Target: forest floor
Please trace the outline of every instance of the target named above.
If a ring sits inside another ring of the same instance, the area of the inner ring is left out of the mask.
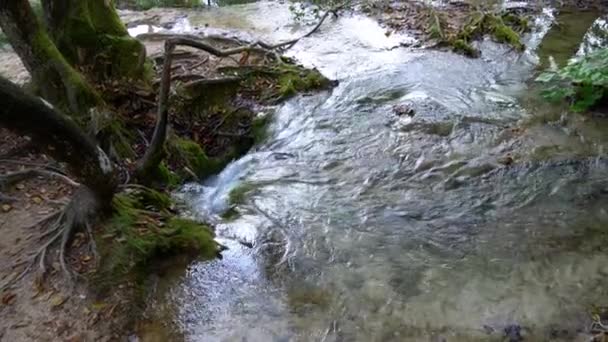
[[[124,299],[118,296],[98,301],[93,298],[83,282],[75,282],[72,287],[61,278],[58,262],[53,262],[50,271],[50,279],[45,282],[37,281],[37,271],[30,272],[15,286],[0,293],[0,341],[103,341],[118,340],[113,329],[119,319],[113,312],[120,305],[125,304]],[[0,202],[0,284],[20,274],[24,265],[15,265],[27,261],[29,255],[40,247],[40,242],[36,237],[42,232],[42,228],[36,224],[39,220],[59,210],[70,197],[74,187],[61,180],[34,177],[15,184],[3,190],[3,195],[10,197],[10,201]],[[35,152],[27,139],[16,136],[4,129],[0,129],[0,173],[13,172],[36,165],[54,166],[53,161]],[[77,249],[68,257],[74,269],[85,273],[91,260],[90,256]],[[85,237],[77,237],[72,244],[81,244]],[[56,255],[50,254],[48,260],[55,260]]]

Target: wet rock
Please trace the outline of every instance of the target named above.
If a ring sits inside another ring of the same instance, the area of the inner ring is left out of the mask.
[[[399,116],[408,115],[406,116],[413,117],[415,114],[415,110],[411,104],[402,104],[393,106],[393,113]]]
[[[504,330],[505,336],[509,342],[519,342],[524,341],[524,339],[521,334],[521,326],[520,326],[516,324],[512,324],[505,327]]]
[[[502,157],[497,160],[498,162],[499,163],[506,166],[512,165],[514,161],[513,157],[509,154],[506,155]]]

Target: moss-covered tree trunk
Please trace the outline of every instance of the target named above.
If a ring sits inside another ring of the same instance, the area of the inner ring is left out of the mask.
[[[56,106],[69,109],[71,113],[82,115],[86,114],[88,109],[97,106],[101,103],[101,99],[82,76],[69,64],[55,45],[34,14],[28,0],[0,0],[0,26],[7,37],[11,45],[19,56],[32,77],[38,91],[42,97]]]
[[[146,52],[144,46],[137,40],[129,36],[127,29],[120,19],[115,9],[113,0],[42,0],[47,26],[56,45],[70,63],[85,70],[94,80],[104,80],[108,78],[129,78],[141,80],[145,80],[152,76],[146,65]]]

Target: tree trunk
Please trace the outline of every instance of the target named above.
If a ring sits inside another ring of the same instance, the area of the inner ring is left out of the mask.
[[[168,128],[168,122],[169,106],[168,102],[171,85],[171,69],[173,56],[173,52],[175,48],[175,44],[170,39],[165,42],[165,48],[163,70],[162,74],[156,123],[155,128],[151,142],[143,157],[138,163],[137,172],[137,176],[142,182],[147,183],[154,179],[159,166],[165,156],[165,144]]]
[[[127,78],[148,80],[152,75],[146,61],[146,51],[142,43],[129,36],[127,29],[120,19],[116,11],[112,0],[42,0],[47,25],[54,41],[58,48],[71,64],[85,70],[96,81],[106,80],[108,78]]]
[[[29,136],[45,152],[59,161],[67,163],[73,173],[83,185],[90,189],[97,201],[104,206],[109,205],[117,188],[117,182],[110,160],[94,141],[79,128],[77,124],[68,117],[55,111],[52,107],[41,100],[25,93],[21,89],[4,78],[0,77],[0,97],[2,101],[0,108],[0,125],[16,133]]]
[[[100,104],[101,100],[97,94],[89,85],[79,72],[72,68],[52,42],[50,38],[39,22],[32,10],[28,0],[0,0],[0,26],[14,49],[32,76],[34,82],[41,96],[56,106],[67,109],[73,114],[85,115],[89,109]]]

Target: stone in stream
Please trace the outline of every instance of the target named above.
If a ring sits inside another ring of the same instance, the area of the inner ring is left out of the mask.
[[[397,116],[401,116],[406,115],[412,118],[415,114],[415,110],[411,104],[409,103],[403,103],[405,104],[401,104],[393,106],[393,111]]]

